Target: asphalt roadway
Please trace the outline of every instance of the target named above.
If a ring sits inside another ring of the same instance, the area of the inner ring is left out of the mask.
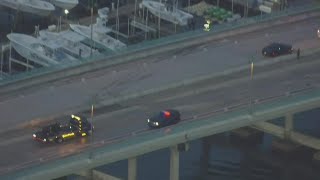
[[[306,21],[275,27],[258,32],[233,37],[199,47],[161,56],[155,58],[122,65],[116,67],[55,82],[49,86],[38,87],[22,91],[15,95],[1,96],[0,111],[2,118],[0,130],[15,126],[25,122],[57,115],[87,103],[90,110],[92,98],[96,95],[98,100],[121,96],[125,94],[161,86],[165,84],[234,67],[248,63],[249,59],[253,56],[255,61],[266,61],[270,59],[261,57],[261,48],[270,42],[279,41],[293,44],[294,47],[301,49],[301,53],[303,57],[303,49],[319,47],[316,32],[320,19],[314,18]],[[93,142],[99,142],[125,134],[147,130],[145,120],[152,112],[165,108],[176,108],[182,112],[184,119],[219,108],[248,102],[250,93],[253,100],[284,94],[291,91],[313,87],[317,87],[319,80],[318,68],[320,64],[314,64],[307,67],[295,68],[288,70],[280,68],[264,77],[256,76],[252,82],[248,81],[248,77],[226,86],[217,87],[208,82],[209,88],[197,94],[189,93],[186,89],[175,92],[162,93],[145,97],[110,107],[97,113],[94,118],[96,130]],[[60,145],[41,146],[31,140],[32,129],[26,129],[22,131],[17,131],[5,134],[0,137],[1,154],[0,171],[5,172],[11,168],[21,167],[31,161],[45,161],[49,158],[57,158],[74,153],[88,145],[90,138],[73,141]]]
[[[85,138],[68,141],[62,144],[51,144],[47,145],[38,143],[32,141],[31,136],[33,129],[29,128],[14,134],[3,135],[0,139],[0,174],[27,166],[34,165],[73,154],[86,149],[90,144],[101,145],[119,137],[133,136],[145,131],[150,131],[146,125],[146,120],[152,113],[161,109],[170,108],[178,109],[182,115],[182,123],[186,123],[191,120],[199,120],[199,116],[205,117],[208,112],[212,112],[207,116],[215,116],[213,112],[217,112],[222,109],[226,111],[234,106],[244,107],[251,103],[253,110],[255,104],[263,100],[288,96],[307,92],[320,87],[320,73],[319,69],[320,65],[320,61],[312,61],[301,63],[298,61],[293,61],[292,66],[282,66],[277,69],[273,67],[267,69],[262,73],[257,73],[251,81],[247,76],[239,77],[230,81],[223,81],[217,84],[215,80],[209,80],[183,88],[179,88],[130,100],[128,101],[101,109],[95,114],[94,119],[95,131],[94,136]],[[153,131],[169,131],[171,127],[159,129]]]
[[[313,18],[305,21],[276,27],[272,27],[263,31],[232,37],[194,48],[186,49],[181,52],[177,52],[173,54],[167,54],[149,59],[144,59],[140,61],[121,65],[108,69],[85,74],[55,82],[47,85],[19,91],[21,92],[8,95],[1,95],[0,99],[0,112],[2,119],[0,122],[0,131],[17,126],[22,123],[31,122],[37,122],[37,120],[51,116],[55,116],[87,104],[89,110],[95,96],[97,101],[102,99],[106,99],[161,86],[193,77],[221,71],[230,68],[245,64],[254,56],[254,61],[265,61],[269,58],[263,58],[261,54],[262,47],[273,41],[279,41],[291,44],[295,47],[301,49],[302,57],[304,49],[308,48],[319,47],[319,40],[315,34],[319,24],[319,18]]]

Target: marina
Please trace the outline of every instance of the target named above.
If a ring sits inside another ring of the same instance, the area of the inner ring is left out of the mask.
[[[255,16],[261,14],[257,1],[251,1],[247,4],[243,4],[242,1],[219,1],[191,0],[187,2],[178,0],[162,1],[153,0],[117,1],[113,3],[99,2],[92,8],[92,15],[89,1],[80,0],[54,0],[38,1],[34,4],[34,0],[20,0],[12,1],[10,5],[3,0],[0,3],[4,7],[10,9],[5,9],[8,15],[7,24],[2,25],[10,28],[1,33],[1,43],[6,43],[10,40],[6,36],[11,33],[18,33],[11,37],[12,45],[13,49],[10,57],[22,63],[16,63],[10,68],[18,70],[11,72],[19,72],[22,64],[28,61],[32,62],[44,67],[57,66],[67,66],[68,62],[79,63],[84,59],[94,56],[103,56],[115,51],[120,52],[132,45],[151,40],[198,29],[208,28],[213,25],[229,23],[240,20],[245,17]],[[17,41],[14,37],[20,33],[32,40],[37,46]],[[60,56],[55,56],[56,59],[48,58],[47,54],[52,55],[55,53],[63,54],[66,58],[62,60],[58,60]],[[263,1],[260,5],[274,7],[279,7]],[[35,56],[34,52],[40,53],[44,56]],[[4,56],[4,62],[8,62],[7,56]],[[29,47],[20,48],[24,45]],[[34,53],[27,53],[32,50]],[[47,42],[42,45],[41,42]]]

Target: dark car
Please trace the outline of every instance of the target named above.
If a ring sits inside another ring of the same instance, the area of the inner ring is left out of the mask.
[[[150,118],[147,121],[148,126],[151,128],[158,128],[174,124],[178,123],[180,120],[180,113],[179,111],[170,109],[171,110],[164,110],[159,112],[155,114]]]
[[[38,131],[33,134],[33,139],[40,142],[44,142],[44,143],[56,141],[56,135],[61,131],[62,125],[60,123],[57,123],[53,124],[43,127]]]
[[[271,57],[275,57],[278,56],[292,53],[293,51],[292,45],[280,43],[273,43],[267,46],[262,49],[262,54],[265,56]]]
[[[51,124],[42,128],[38,131],[33,134],[33,138],[35,141],[44,142],[42,143],[54,142],[61,143],[66,140],[69,139],[91,135],[94,128],[87,120],[85,117],[76,116],[71,114],[71,118],[70,118],[68,123],[64,124],[57,123]]]

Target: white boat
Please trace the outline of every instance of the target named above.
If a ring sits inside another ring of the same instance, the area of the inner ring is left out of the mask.
[[[48,30],[41,30],[43,31],[39,31],[39,35],[41,35],[37,38],[45,42],[50,45],[57,46],[61,46],[61,48],[64,52],[77,58],[86,58],[91,56],[91,48],[80,42],[85,41],[86,37],[82,36],[77,33],[70,31],[69,30],[60,32],[59,33],[47,31]],[[92,55],[96,55],[100,53],[96,50],[92,50]]]
[[[10,40],[13,47],[20,55],[29,60],[37,63],[44,66],[47,66],[59,64],[63,65],[68,62],[74,62],[78,61],[77,59],[71,56],[60,50],[60,46],[54,46],[40,40],[32,36],[18,33],[11,33],[7,35],[8,39]]]
[[[93,26],[92,29],[92,39],[93,41],[101,46],[103,46],[114,51],[121,49],[126,47],[126,45],[120,41],[106,34],[109,32],[111,32],[111,28],[105,29],[108,27],[103,28],[99,28],[95,26]],[[72,30],[89,39],[91,39],[91,28],[92,27],[88,26],[73,24],[69,24]]]
[[[159,17],[164,20],[169,21],[175,24],[178,24],[184,26],[188,24],[188,19],[194,18],[193,17],[193,15],[178,9],[175,7],[170,7],[163,4],[159,2],[148,0],[143,0],[141,4],[141,5],[145,7],[153,14],[158,17]]]
[[[8,7],[12,9],[18,10],[20,11],[29,13],[41,16],[47,16],[56,9],[55,8],[51,3],[45,1],[39,0],[0,0],[0,5],[3,6]]]
[[[79,1],[77,0],[47,0],[56,6],[61,8],[64,9],[68,9],[68,10],[73,8],[79,4]]]
[[[100,18],[104,19],[105,22],[109,21],[108,20],[109,8],[107,7],[102,8],[98,9],[98,14]]]

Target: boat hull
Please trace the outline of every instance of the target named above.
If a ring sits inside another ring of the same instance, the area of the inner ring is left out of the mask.
[[[51,6],[54,8],[46,9],[35,8],[31,6],[20,6],[22,7],[18,10],[22,10],[21,11],[33,14],[35,14],[39,16],[47,16],[51,14],[55,9],[53,5]]]
[[[184,26],[188,24],[188,20],[194,17],[190,14],[178,9],[174,9],[174,10],[167,7],[165,5],[158,2],[152,1],[148,1],[144,0],[143,2],[142,0],[142,6],[146,7],[152,14],[164,20],[171,22],[175,24],[180,24],[178,25]]]
[[[77,61],[79,60],[65,53],[58,49],[54,49],[53,47],[47,46],[46,47],[46,43],[31,36],[23,34],[16,33],[12,33],[7,35],[8,38],[12,44],[12,45],[20,55],[41,65],[46,66],[60,64],[58,65],[63,65],[72,62],[72,63]]]
[[[86,58],[92,55],[93,54],[98,56],[99,52],[95,50],[91,50],[91,48],[80,42],[86,39],[81,35],[75,32],[69,31],[63,31],[58,33],[46,31],[47,30],[43,30],[39,32],[40,36],[38,38],[45,42],[57,44],[61,45],[61,49],[66,53],[74,57],[79,58]],[[78,38],[77,36],[81,37],[81,39],[76,39]]]
[[[115,39],[108,35],[103,33],[100,33],[94,31],[94,29],[92,35],[92,40],[99,45],[111,50],[115,51],[126,47],[126,45],[120,41]],[[87,26],[78,25],[74,24],[70,24],[71,29],[76,32],[83,36],[88,37],[86,38],[91,39],[91,28]]]
[[[34,14],[40,16],[47,16],[56,9],[55,8],[51,3],[39,0],[38,1],[34,0],[2,0],[1,2],[0,0],[0,5],[24,12]]]
[[[49,66],[49,63],[44,61],[44,60],[40,58],[37,54],[31,51],[20,43],[9,37],[8,37],[10,41],[12,46],[17,52],[19,54],[23,57],[27,59],[43,66]]]
[[[61,8],[64,9],[68,9],[68,10],[73,8],[79,4],[79,1],[77,0],[50,0],[50,2],[56,6]]]

